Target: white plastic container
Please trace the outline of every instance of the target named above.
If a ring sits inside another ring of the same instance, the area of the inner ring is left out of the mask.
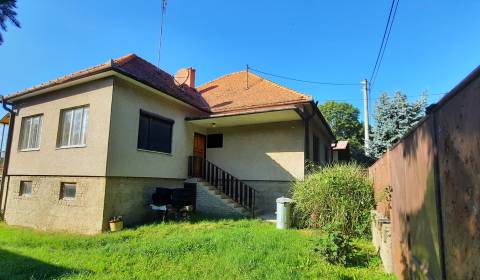
[[[276,203],[277,205],[276,209],[277,219],[277,229],[285,229],[290,228],[291,224],[292,217],[292,212],[291,208],[293,201],[292,199],[284,197],[281,197],[276,199]]]

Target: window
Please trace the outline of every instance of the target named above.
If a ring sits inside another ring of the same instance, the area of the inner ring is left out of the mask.
[[[20,138],[20,150],[24,151],[27,150],[38,150],[40,146],[40,138],[42,122],[42,115],[35,116],[27,117],[22,118]]]
[[[73,108],[69,109],[65,109],[61,111],[61,119],[60,123],[58,143],[58,147],[72,147],[85,146],[88,128],[89,108],[87,105],[82,107]]]
[[[329,162],[329,158],[330,150],[328,146],[326,145],[324,145],[324,157],[325,163],[328,163]]]
[[[66,200],[71,200],[75,199],[76,195],[76,183],[62,183],[61,186],[60,198]]]
[[[140,112],[139,127],[137,148],[143,150],[160,152],[167,153],[171,153],[172,147],[172,133],[174,121],[151,113],[146,112],[142,110]]]
[[[315,135],[313,135],[313,162],[318,164],[319,162],[319,143],[319,138]]]
[[[32,182],[30,181],[22,181],[20,182],[20,186],[19,195],[22,196],[31,196],[32,192]]]
[[[223,146],[223,134],[209,134],[207,137],[207,148],[222,148]]]

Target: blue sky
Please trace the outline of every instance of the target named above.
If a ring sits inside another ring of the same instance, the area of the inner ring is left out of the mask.
[[[269,77],[265,77],[312,96],[321,103],[327,100],[345,100],[362,109],[361,80],[370,76],[383,33],[390,1],[369,0],[363,1],[188,1],[168,0],[160,67],[171,74],[181,67],[192,66],[197,69],[197,85],[206,82],[224,74],[245,69],[246,64],[267,72],[309,80],[332,82],[359,82],[358,86],[335,87],[306,84]],[[5,43],[0,48],[0,94],[4,95],[132,52],[156,64],[157,58],[161,1],[121,1],[46,1],[23,0],[18,2],[18,15],[23,28],[17,29],[10,25],[9,31],[4,34]],[[435,0],[409,1],[401,0],[390,39],[372,96],[376,97],[383,91],[392,92],[400,89],[412,99],[417,98],[425,89],[431,93],[429,102],[436,102],[440,95],[453,87],[480,63],[480,16],[480,1],[468,0],[457,1]]]

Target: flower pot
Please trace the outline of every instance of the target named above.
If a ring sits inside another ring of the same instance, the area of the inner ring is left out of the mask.
[[[113,222],[114,221],[110,222],[109,221],[110,231],[113,232],[119,231],[123,229],[123,221],[117,221]]]

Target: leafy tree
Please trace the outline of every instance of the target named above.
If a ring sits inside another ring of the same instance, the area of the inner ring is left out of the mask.
[[[383,93],[375,105],[375,109],[374,116],[376,124],[373,130],[373,138],[370,144],[370,154],[375,157],[379,157],[390,147],[401,138],[412,128],[417,124],[419,120],[423,117],[427,99],[426,93],[424,93],[420,99],[412,103],[408,102],[406,95],[399,91],[391,98],[387,93]]]
[[[20,28],[20,23],[16,18],[17,14],[14,10],[17,8],[16,5],[16,0],[0,0],[0,29],[6,32],[7,31],[7,27],[6,23],[8,19],[14,25],[19,28]],[[1,46],[3,42],[3,38],[1,32],[0,31],[0,44]]]
[[[350,104],[343,102],[327,101],[327,102],[319,106],[319,108],[325,118],[330,125],[334,134],[338,140],[349,140],[350,144],[356,146],[363,146],[362,129],[362,124],[358,121],[359,114],[359,110]]]
[[[353,158],[360,162],[364,162],[368,161],[364,154],[363,124],[359,120],[360,111],[351,104],[343,102],[327,101],[327,102],[319,106],[319,108],[322,113],[331,127],[333,132],[338,140],[348,140]]]

